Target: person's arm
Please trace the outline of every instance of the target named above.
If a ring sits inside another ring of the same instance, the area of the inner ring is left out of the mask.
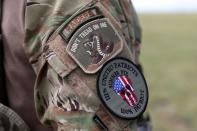
[[[97,24],[107,23],[111,23],[109,30],[105,31],[101,29],[95,34],[99,37],[98,32],[107,36],[112,37],[109,35],[116,33],[114,39],[118,42],[120,38],[124,46],[120,49],[117,48],[116,56],[127,58],[138,64],[138,58],[136,55],[136,51],[141,41],[141,32],[133,11],[133,8],[130,2],[126,0],[59,0],[55,1],[39,0],[32,2],[28,0],[26,10],[26,16],[25,23],[26,35],[24,48],[29,59],[37,75],[34,93],[35,101],[35,105],[38,117],[43,124],[50,126],[57,130],[99,130],[103,128],[110,130],[130,130],[136,128],[136,120],[122,120],[122,119],[112,115],[103,105],[99,99],[96,88],[96,83],[98,75],[95,65],[102,61],[101,57],[105,57],[107,58],[105,54],[95,52],[90,43],[93,42],[91,36],[87,38],[89,32],[93,32],[88,28],[88,24],[94,26],[93,31],[98,28]],[[84,51],[93,58],[86,57],[79,54],[82,53],[82,50],[78,55],[74,56],[68,53],[68,47],[74,47],[70,50],[74,52],[78,45],[76,44],[82,40],[86,43],[84,45],[88,51]],[[98,118],[100,118],[104,126],[100,123],[93,120],[95,117],[95,113]],[[111,33],[104,33],[111,30]],[[105,27],[107,25],[101,25],[101,27]],[[92,23],[96,22],[95,27]],[[104,52],[111,51],[106,49]],[[93,71],[93,74],[87,73]],[[120,36],[116,37],[118,33]],[[90,41],[83,40],[86,39]]]

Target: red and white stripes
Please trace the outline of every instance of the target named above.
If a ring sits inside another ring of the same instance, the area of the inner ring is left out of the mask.
[[[134,87],[133,89],[131,81],[127,76],[121,76],[119,77],[118,77],[121,82],[126,88],[123,89],[121,93],[121,90],[119,93],[123,99],[127,101],[127,103],[131,106],[135,106],[137,103],[137,98],[133,91],[134,91]]]

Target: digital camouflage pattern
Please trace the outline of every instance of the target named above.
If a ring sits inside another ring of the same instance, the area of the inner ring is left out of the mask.
[[[137,124],[137,120],[127,121],[116,117],[110,114],[102,105],[98,97],[96,89],[96,82],[98,73],[92,74],[86,74],[81,69],[73,60],[66,51],[68,43],[59,33],[64,27],[65,21],[82,10],[95,6],[97,6],[102,12],[105,17],[110,19],[114,26],[121,36],[124,41],[123,51],[117,56],[121,56],[131,60],[135,63],[139,65],[139,55],[141,39],[141,29],[137,17],[130,0],[27,0],[25,19],[25,26],[26,32],[24,49],[37,75],[37,79],[35,83],[34,97],[35,99],[35,105],[38,117],[42,123],[53,128],[54,130],[63,131],[78,130],[82,131],[93,130],[91,131],[103,130],[93,119],[95,113],[99,117],[109,130],[117,131],[122,130],[128,131],[129,130],[140,130],[139,126],[147,130],[151,127],[142,118],[138,120],[141,125]]]

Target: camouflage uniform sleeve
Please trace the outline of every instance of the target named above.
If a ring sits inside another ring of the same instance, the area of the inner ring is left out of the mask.
[[[33,68],[37,76],[34,89],[35,108],[37,112],[37,116],[44,125],[52,127],[55,130],[61,131],[76,130],[90,130],[94,131],[98,130],[102,130],[101,126],[92,120],[96,112],[97,116],[102,116],[102,120],[109,130],[137,130],[137,120],[134,120],[126,122],[110,115],[109,112],[104,109],[97,95],[96,86],[97,73],[91,74],[84,73],[68,54],[66,48],[68,43],[58,34],[65,25],[64,23],[74,15],[81,11],[91,7],[97,5],[104,14],[111,19],[115,25],[121,25],[117,30],[123,35],[120,37],[124,38],[124,44],[123,51],[118,55],[127,58],[138,64],[139,46],[141,42],[141,30],[134,10],[129,0],[59,0],[55,1],[51,0],[27,0],[25,19],[25,26],[26,32],[24,49]]]

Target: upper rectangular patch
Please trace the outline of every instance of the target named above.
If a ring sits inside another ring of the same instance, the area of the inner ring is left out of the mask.
[[[98,8],[96,7],[93,7],[83,10],[80,12],[72,16],[67,20],[65,22],[63,27],[60,31],[59,34],[63,37],[66,42],[68,42],[70,38],[79,27],[85,23],[93,19],[96,19],[98,17],[102,17],[102,15]]]

